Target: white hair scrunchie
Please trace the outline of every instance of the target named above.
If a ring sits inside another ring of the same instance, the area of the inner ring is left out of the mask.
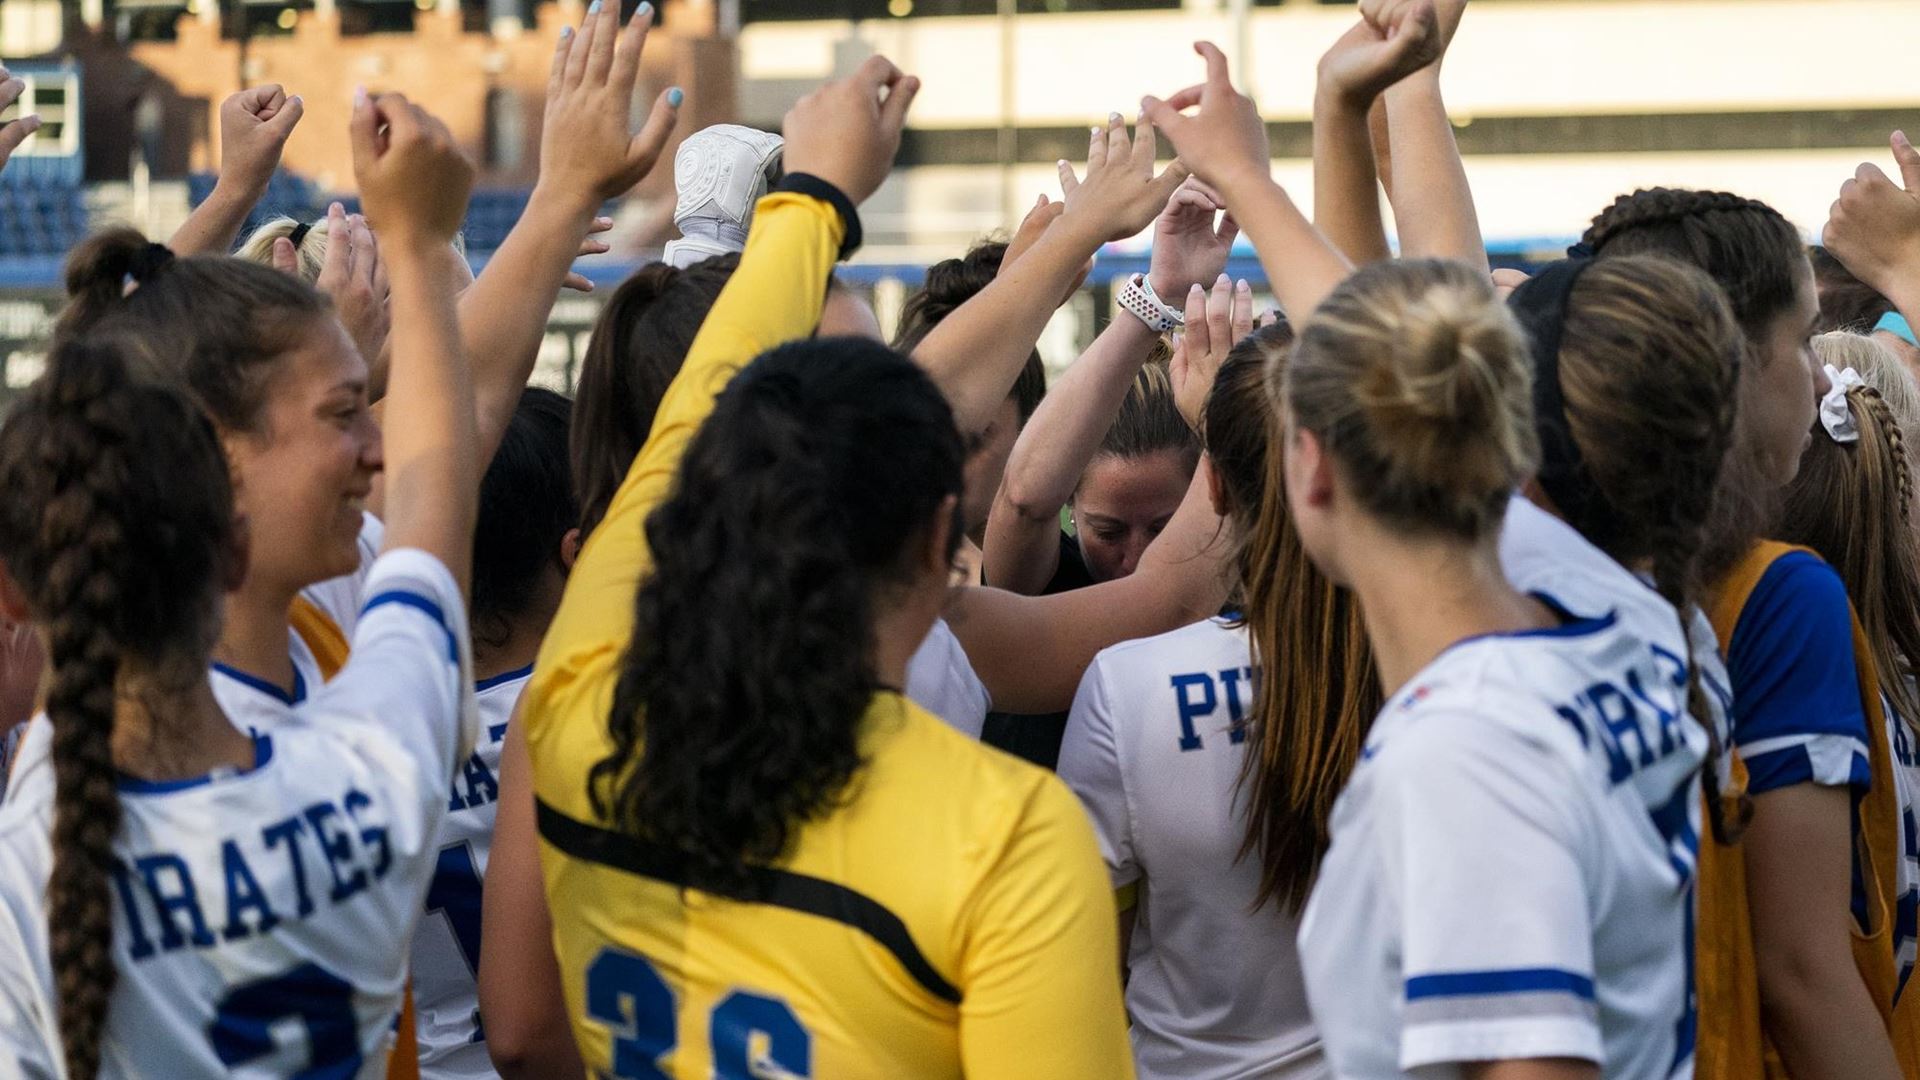
[[[1847,398],[1848,393],[1854,388],[1868,385],[1858,372],[1851,367],[1841,370],[1828,363],[1824,368],[1832,386],[1821,401],[1819,407],[1819,418],[1823,428],[1834,442],[1845,444],[1859,441],[1859,430]]]

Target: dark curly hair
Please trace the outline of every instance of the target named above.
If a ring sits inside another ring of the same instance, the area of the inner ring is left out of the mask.
[[[145,677],[202,680],[219,627],[219,596],[234,561],[232,492],[224,457],[208,418],[177,388],[136,380],[119,350],[69,339],[56,344],[45,375],[14,404],[0,433],[0,560],[24,593],[34,620],[46,635],[51,673],[44,706],[52,727],[51,754],[55,780],[51,870],[46,902],[51,960],[67,1076],[89,1080],[97,1074],[108,1003],[116,980],[109,878],[121,815],[111,748],[118,678],[127,670]]]
[[[634,637],[623,662],[608,723],[614,750],[589,773],[589,793],[596,811],[625,830],[686,854],[689,885],[709,889],[742,884],[748,864],[779,859],[796,827],[829,811],[859,768],[860,725],[879,683],[872,665],[875,614],[933,528],[940,531],[949,558],[959,544],[963,449],[946,399],[918,367],[884,346],[860,338],[791,342],[758,357],[731,382],[687,448],[670,497],[650,514],[644,527],[656,567],[637,592]],[[951,514],[936,513],[949,498],[957,500]]]
[[[576,381],[569,445],[574,488],[581,509],[580,526],[583,538],[597,526],[649,432],[658,407],[715,300],[740,263],[738,253],[713,257],[681,270],[666,264],[652,264],[634,273],[616,289],[597,318]]]

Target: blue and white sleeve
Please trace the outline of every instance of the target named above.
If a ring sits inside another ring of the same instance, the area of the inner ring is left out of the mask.
[[[1483,726],[1436,715],[1421,722],[1439,737],[1401,738],[1377,759],[1379,857],[1400,918],[1404,1004],[1400,1064],[1403,1069],[1456,1062],[1560,1057],[1601,1062],[1602,1048],[1594,984],[1593,932],[1583,852],[1592,850],[1594,825],[1576,795],[1584,783],[1564,759],[1517,736],[1492,737]],[[1682,927],[1674,926],[1674,949],[1683,947]],[[1481,738],[1463,737],[1467,727],[1479,727]]]
[[[1768,568],[1741,612],[1728,645],[1728,667],[1733,689],[1733,737],[1749,772],[1749,789],[1756,794],[1799,784],[1865,789],[1870,783],[1867,721],[1862,709],[1858,666],[1853,649],[1851,610],[1843,584],[1833,569],[1809,553],[1795,552],[1781,557]]]
[[[1127,795],[1113,706],[1104,680],[1101,660],[1097,657],[1083,676],[1064,732],[1057,772],[1080,799],[1092,821],[1111,883],[1117,888],[1136,882],[1140,876],[1133,849],[1131,808]]]
[[[474,697],[470,639],[463,597],[451,574],[439,560],[421,550],[402,549],[382,553],[370,572],[356,622],[348,665],[302,713],[322,716],[321,722],[370,722],[400,742],[437,787],[444,785],[456,761],[464,761],[476,741],[478,718]]]

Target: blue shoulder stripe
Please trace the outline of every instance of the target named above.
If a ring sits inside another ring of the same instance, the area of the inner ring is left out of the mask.
[[[1561,992],[1592,1000],[1596,997],[1592,978],[1574,972],[1551,968],[1532,968],[1469,972],[1456,972],[1409,977],[1405,984],[1405,997],[1409,1002],[1426,998],[1477,996],[1518,993]]]
[[[459,653],[456,641],[442,609],[432,600],[418,593],[401,590],[390,590],[375,595],[366,601],[361,610],[361,617],[365,616],[376,608],[388,604],[397,604],[416,609],[430,616],[440,627],[447,640],[450,660],[457,666],[459,662]]]

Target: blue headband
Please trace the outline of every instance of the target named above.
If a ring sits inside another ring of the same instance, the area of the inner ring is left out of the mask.
[[[1894,311],[1889,311],[1880,318],[1873,328],[1875,332],[1883,331],[1893,334],[1913,346],[1920,347],[1920,340],[1916,340],[1916,334],[1905,317]]]

